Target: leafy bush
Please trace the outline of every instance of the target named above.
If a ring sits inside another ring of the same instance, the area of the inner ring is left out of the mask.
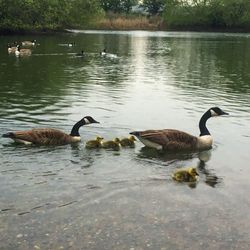
[[[250,30],[250,0],[206,0],[200,1],[196,0],[191,3],[190,1],[165,0],[165,4],[164,17],[166,23],[171,27],[190,27],[190,26],[222,28],[245,28]]]

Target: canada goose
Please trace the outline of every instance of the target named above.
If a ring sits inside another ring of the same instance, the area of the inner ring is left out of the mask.
[[[30,56],[32,52],[31,51],[30,49],[20,49],[20,45],[17,45],[15,53],[16,56]]]
[[[101,146],[101,141],[105,138],[103,138],[99,136],[97,136],[95,140],[91,140],[87,141],[85,147],[89,149],[98,148],[102,147]]]
[[[133,135],[127,138],[124,138],[120,140],[120,143],[122,147],[128,147],[126,146],[130,147],[134,147],[135,145],[134,141],[136,141],[135,137]]]
[[[111,59],[116,59],[119,57],[115,54],[109,53],[106,52],[106,49],[104,49],[104,50],[100,52],[100,55],[106,58]]]
[[[172,176],[173,179],[179,182],[195,182],[197,180],[197,176],[199,176],[199,174],[198,174],[196,169],[191,167],[191,168],[184,169],[180,169],[174,172]]]
[[[102,56],[105,56],[107,54],[106,49],[102,49],[104,50],[100,52],[101,57]]]
[[[16,142],[24,144],[29,144],[50,145],[60,145],[78,142],[81,140],[79,132],[79,129],[81,126],[93,123],[99,123],[90,116],[85,116],[85,117],[76,123],[73,127],[70,134],[67,134],[61,131],[56,129],[46,128],[37,128],[29,130],[12,132],[7,133],[2,135],[2,137],[9,138],[13,139]]]
[[[75,42],[73,42],[66,44],[69,46],[67,47],[71,47],[75,46]]]
[[[225,115],[229,114],[217,107],[213,107],[204,113],[199,122],[200,136],[197,137],[181,131],[172,129],[152,130],[140,131],[136,131],[129,133],[134,135],[145,145],[149,147],[155,148],[158,150],[174,151],[183,150],[203,150],[211,148],[213,141],[211,136],[206,126],[206,121],[211,117]]]
[[[115,138],[114,140],[106,141],[102,141],[101,146],[102,144],[102,148],[109,149],[119,150],[120,149],[120,145],[119,142],[120,142],[119,138]]]
[[[8,53],[10,54],[11,53],[15,53],[15,52],[17,49],[17,42],[14,42],[14,43],[12,46],[9,42],[8,45]]]
[[[76,53],[76,55],[75,56],[79,57],[83,57],[84,56],[84,52],[83,49],[80,53]]]
[[[31,40],[33,41],[22,41],[21,44],[23,46],[27,46],[25,47],[30,46],[34,46],[36,42],[36,40]]]

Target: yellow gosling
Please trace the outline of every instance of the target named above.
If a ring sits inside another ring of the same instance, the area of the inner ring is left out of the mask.
[[[119,150],[120,148],[120,139],[118,138],[113,139],[115,140],[106,141],[102,141],[102,148],[109,149]]]
[[[175,181],[182,182],[196,182],[197,180],[197,176],[199,176],[199,174],[197,172],[196,168],[195,168],[189,167],[191,168],[184,169],[180,169],[174,172],[172,176],[172,177]]]
[[[97,136],[96,139],[87,141],[85,147],[89,149],[100,148],[102,144],[101,143],[104,138],[103,138],[99,136]]]
[[[136,140],[134,136],[129,136],[128,138],[124,138],[120,140],[120,143],[122,147],[133,147],[135,146],[135,142]]]

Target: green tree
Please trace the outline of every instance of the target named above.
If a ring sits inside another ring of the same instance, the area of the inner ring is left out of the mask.
[[[122,8],[124,12],[128,14],[131,10],[132,8],[132,6],[136,5],[138,2],[138,0],[123,0],[122,3]]]
[[[97,19],[99,17],[103,15],[99,0],[29,0],[12,0],[10,5],[10,1],[4,0],[0,0],[0,30],[5,30],[14,31],[40,29],[38,30],[51,29],[61,29],[69,27],[83,27]]]
[[[250,30],[250,0],[195,0],[191,1],[185,0],[165,0],[164,18],[166,23],[171,27],[186,27],[184,26],[193,27],[201,27],[226,28],[244,28]]]
[[[131,10],[133,5],[136,5],[138,2],[138,0],[100,0],[100,3],[105,12],[122,13],[129,13]]]
[[[164,4],[165,6],[165,1],[163,0],[144,0],[143,3],[143,5],[150,14],[153,15],[159,14],[162,10],[163,12]]]
[[[71,24],[71,26],[83,27],[87,25],[92,22],[96,21],[98,17],[99,19],[104,14],[100,6],[100,4],[99,0],[72,0],[72,3],[71,8],[69,12]]]

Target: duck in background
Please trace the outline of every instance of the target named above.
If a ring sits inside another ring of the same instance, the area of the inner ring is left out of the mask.
[[[120,148],[120,139],[118,138],[113,139],[115,140],[106,141],[102,141],[101,146],[102,144],[102,148],[108,149],[119,150]]]
[[[74,125],[72,129],[70,134],[67,134],[62,131],[56,129],[50,128],[36,128],[29,130],[10,132],[7,133],[2,135],[2,137],[13,139],[16,142],[21,143],[27,145],[33,144],[42,145],[61,145],[73,143],[81,141],[81,138],[79,132],[79,128],[85,125],[95,123],[99,123],[90,116],[86,116],[83,118]]]
[[[21,44],[22,46],[27,47],[35,46],[36,42],[36,40],[31,40],[33,41],[22,41]]]
[[[120,145],[123,147],[133,147],[135,146],[135,142],[136,140],[134,136],[129,136],[128,138],[124,138],[120,139]]]
[[[85,147],[89,149],[100,148],[102,145],[102,143],[101,143],[104,138],[99,136],[97,136],[95,140],[91,140],[87,141]]]
[[[197,172],[196,168],[194,168],[190,167],[190,168],[183,169],[179,169],[174,172],[172,176],[172,177],[175,181],[182,182],[196,182],[197,180],[197,176],[199,176],[199,174]]]
[[[75,56],[78,57],[84,57],[84,51],[82,49],[80,53],[76,53]]]
[[[101,57],[102,56],[105,56],[107,54],[106,49],[105,47],[103,50],[103,51],[100,52]]]
[[[16,42],[15,42],[12,44],[8,43],[8,52],[9,54],[14,53],[15,53],[16,49],[17,51],[17,47],[18,43]]]
[[[31,49],[26,49],[28,48],[24,49],[22,49],[21,50],[20,45],[17,45],[16,49],[15,54],[17,57],[22,56],[30,56],[32,53]]]
[[[67,47],[71,47],[75,46],[75,42],[73,42],[66,44],[69,46]]]
[[[115,54],[109,53],[108,54],[105,48],[104,50],[100,52],[100,55],[106,58],[111,59],[116,59],[119,57]]]

